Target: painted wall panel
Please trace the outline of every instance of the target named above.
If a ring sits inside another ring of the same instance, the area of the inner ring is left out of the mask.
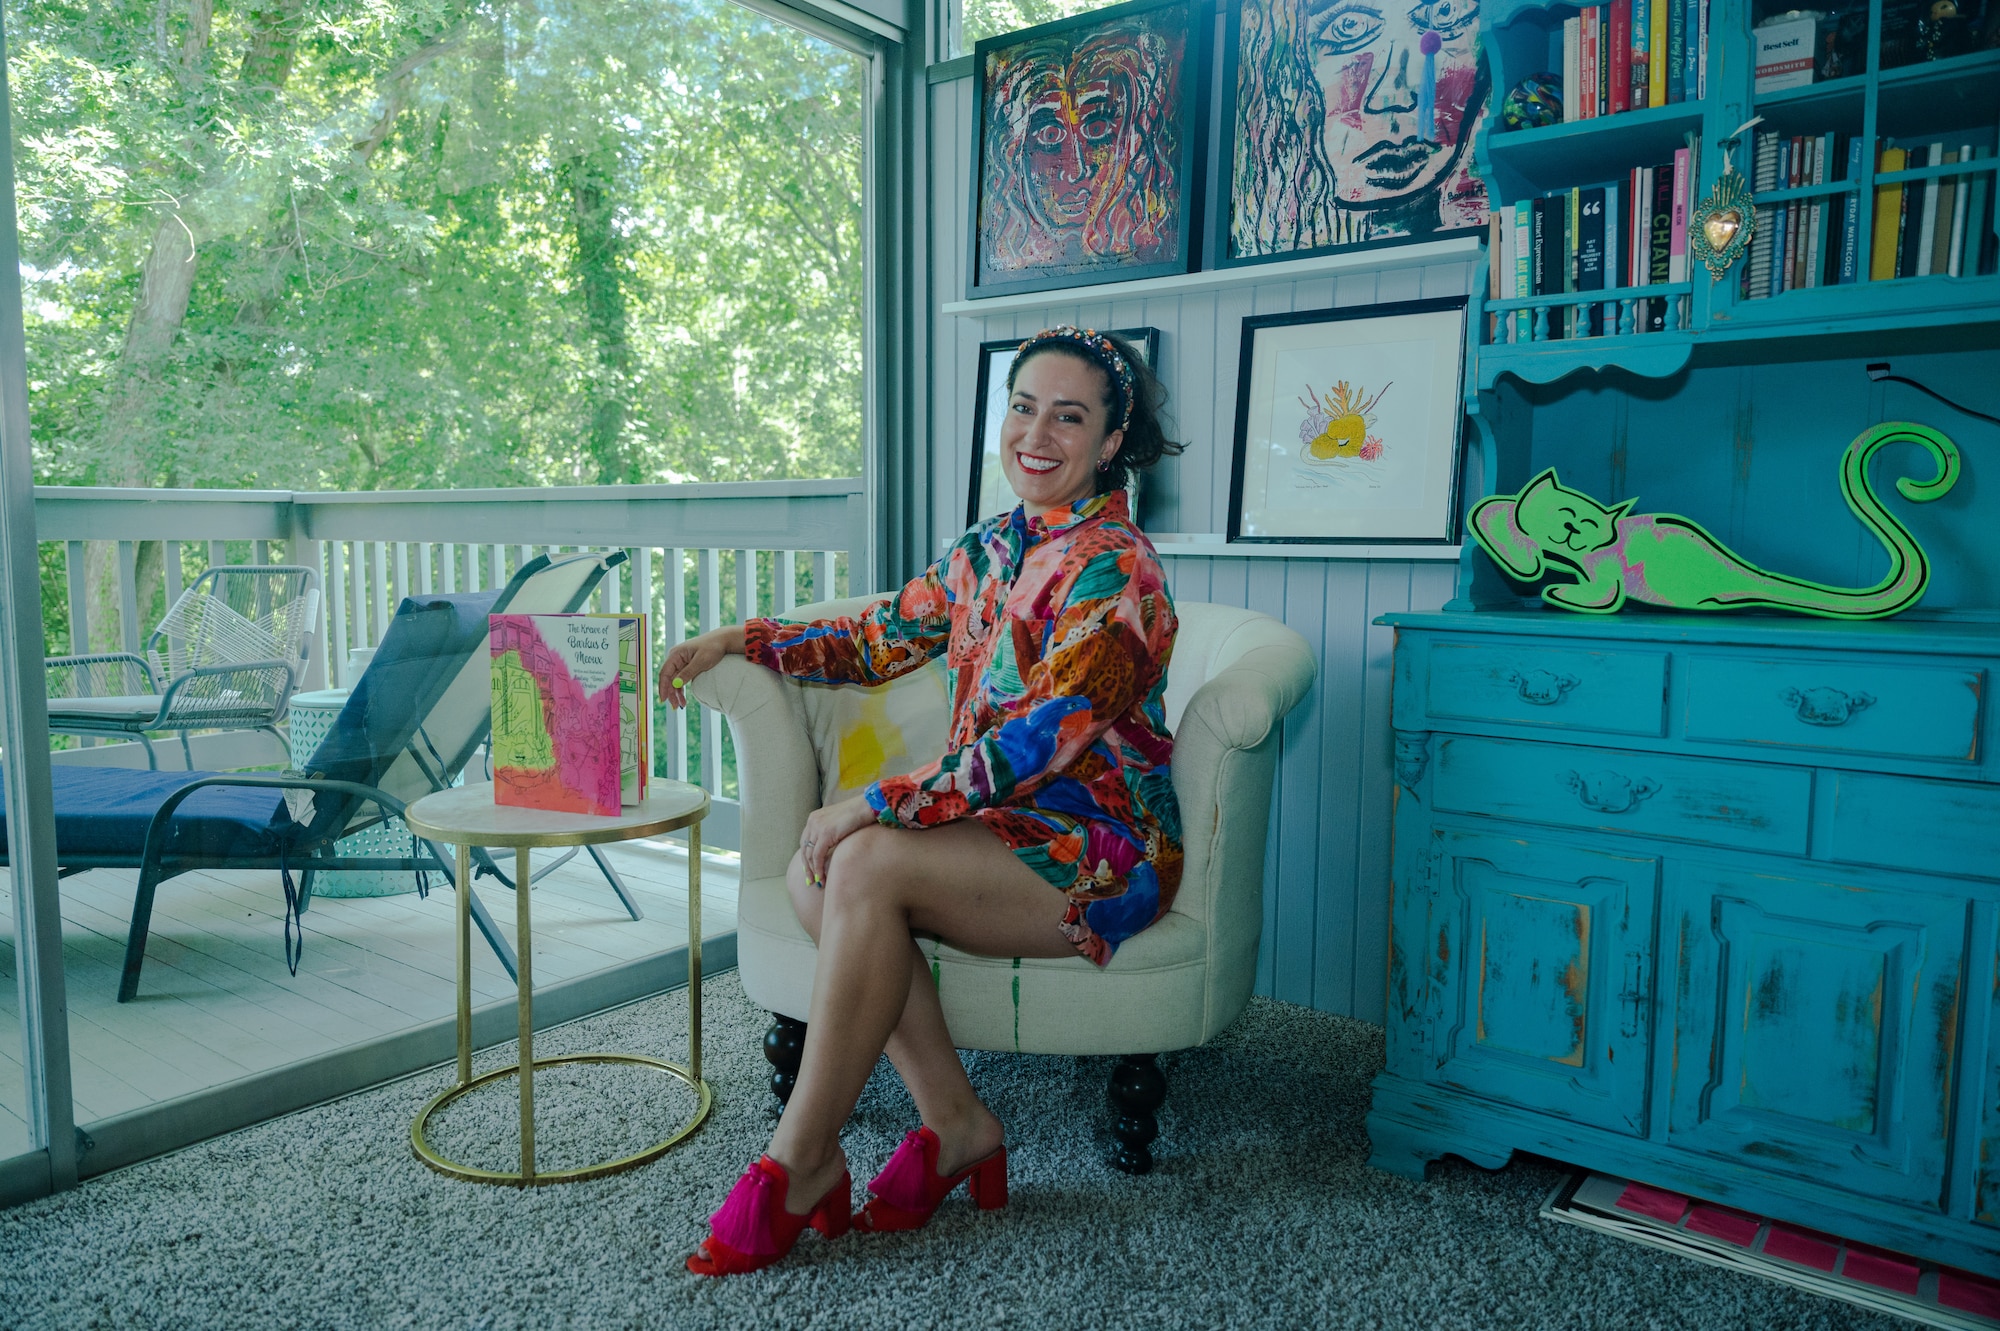
[[[1382,612],[1438,609],[1452,594],[1453,564],[1175,557],[1165,560],[1174,596],[1251,607],[1285,620],[1308,640],[1322,664],[1317,689],[1284,724],[1264,889],[1265,929],[1257,992],[1377,1022],[1383,1020],[1392,775],[1389,712],[1391,631],[1370,624]],[[929,499],[938,531],[953,534],[963,529],[980,341],[1026,336],[1056,322],[1162,330],[1160,368],[1177,431],[1189,449],[1146,478],[1140,517],[1149,532],[1214,533],[1226,531],[1242,321],[1248,315],[1467,293],[1478,265],[1456,261],[1391,271],[1112,300],[1084,288],[1049,293],[1046,306],[979,317],[934,315],[931,402],[934,492]],[[970,79],[930,87],[934,164],[932,288],[944,302],[962,296],[970,180],[966,149],[972,94]]]

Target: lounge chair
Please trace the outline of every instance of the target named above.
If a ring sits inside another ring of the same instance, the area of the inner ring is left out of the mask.
[[[146,642],[143,654],[117,653],[64,656],[45,660],[50,732],[138,740],[144,747],[150,769],[159,766],[148,732],[177,731],[188,769],[194,766],[188,735],[190,730],[255,729],[273,735],[291,756],[285,736],[277,729],[309,654],[310,633],[319,620],[319,574],[306,566],[223,566],[206,571],[177,599]]]
[[[453,878],[452,858],[432,843],[414,841],[409,857],[343,857],[338,840],[404,810],[407,803],[451,784],[485,739],[490,725],[490,656],[486,616],[502,610],[551,613],[580,609],[608,570],[625,561],[623,551],[534,558],[503,589],[405,599],[332,729],[295,773],[276,774],[143,771],[58,765],[52,770],[59,867],[63,875],[96,868],[137,868],[139,874],[118,1001],[136,996],[156,890],[168,878],[200,869],[267,869],[279,871],[287,899],[285,939],[287,962],[296,971],[295,917],[310,905],[312,877],[327,870],[402,870]],[[471,896],[473,917],[511,977],[516,957],[476,895]],[[641,916],[624,885],[601,856],[594,856],[633,919]],[[0,802],[0,864],[4,864],[5,809]]]

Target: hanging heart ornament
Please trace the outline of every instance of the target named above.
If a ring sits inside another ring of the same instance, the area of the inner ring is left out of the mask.
[[[1706,265],[1714,282],[1719,282],[1746,250],[1756,230],[1756,216],[1749,187],[1743,175],[1735,169],[1726,149],[1723,168],[1708,196],[1695,209],[1689,234],[1689,248],[1693,257]]]

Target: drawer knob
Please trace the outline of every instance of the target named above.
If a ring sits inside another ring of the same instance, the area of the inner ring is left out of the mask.
[[[1660,782],[1647,776],[1635,781],[1621,774],[1606,770],[1584,773],[1571,770],[1566,774],[1565,784],[1586,808],[1599,813],[1618,814],[1630,812],[1661,789]]]
[[[1569,691],[1578,686],[1581,681],[1574,675],[1537,668],[1524,671],[1508,671],[1507,682],[1514,684],[1521,700],[1533,705],[1548,706],[1560,703]]]
[[[1830,687],[1802,689],[1794,687],[1785,689],[1780,696],[1787,706],[1792,707],[1798,720],[1806,724],[1827,728],[1842,726],[1856,714],[1873,705],[1877,699],[1867,692],[1850,693]]]

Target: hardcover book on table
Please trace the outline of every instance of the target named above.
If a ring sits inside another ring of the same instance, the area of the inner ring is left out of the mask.
[[[645,636],[643,616],[572,614],[497,614],[490,616],[492,664],[492,755],[496,804],[615,817],[623,804],[637,803],[645,797]]]

